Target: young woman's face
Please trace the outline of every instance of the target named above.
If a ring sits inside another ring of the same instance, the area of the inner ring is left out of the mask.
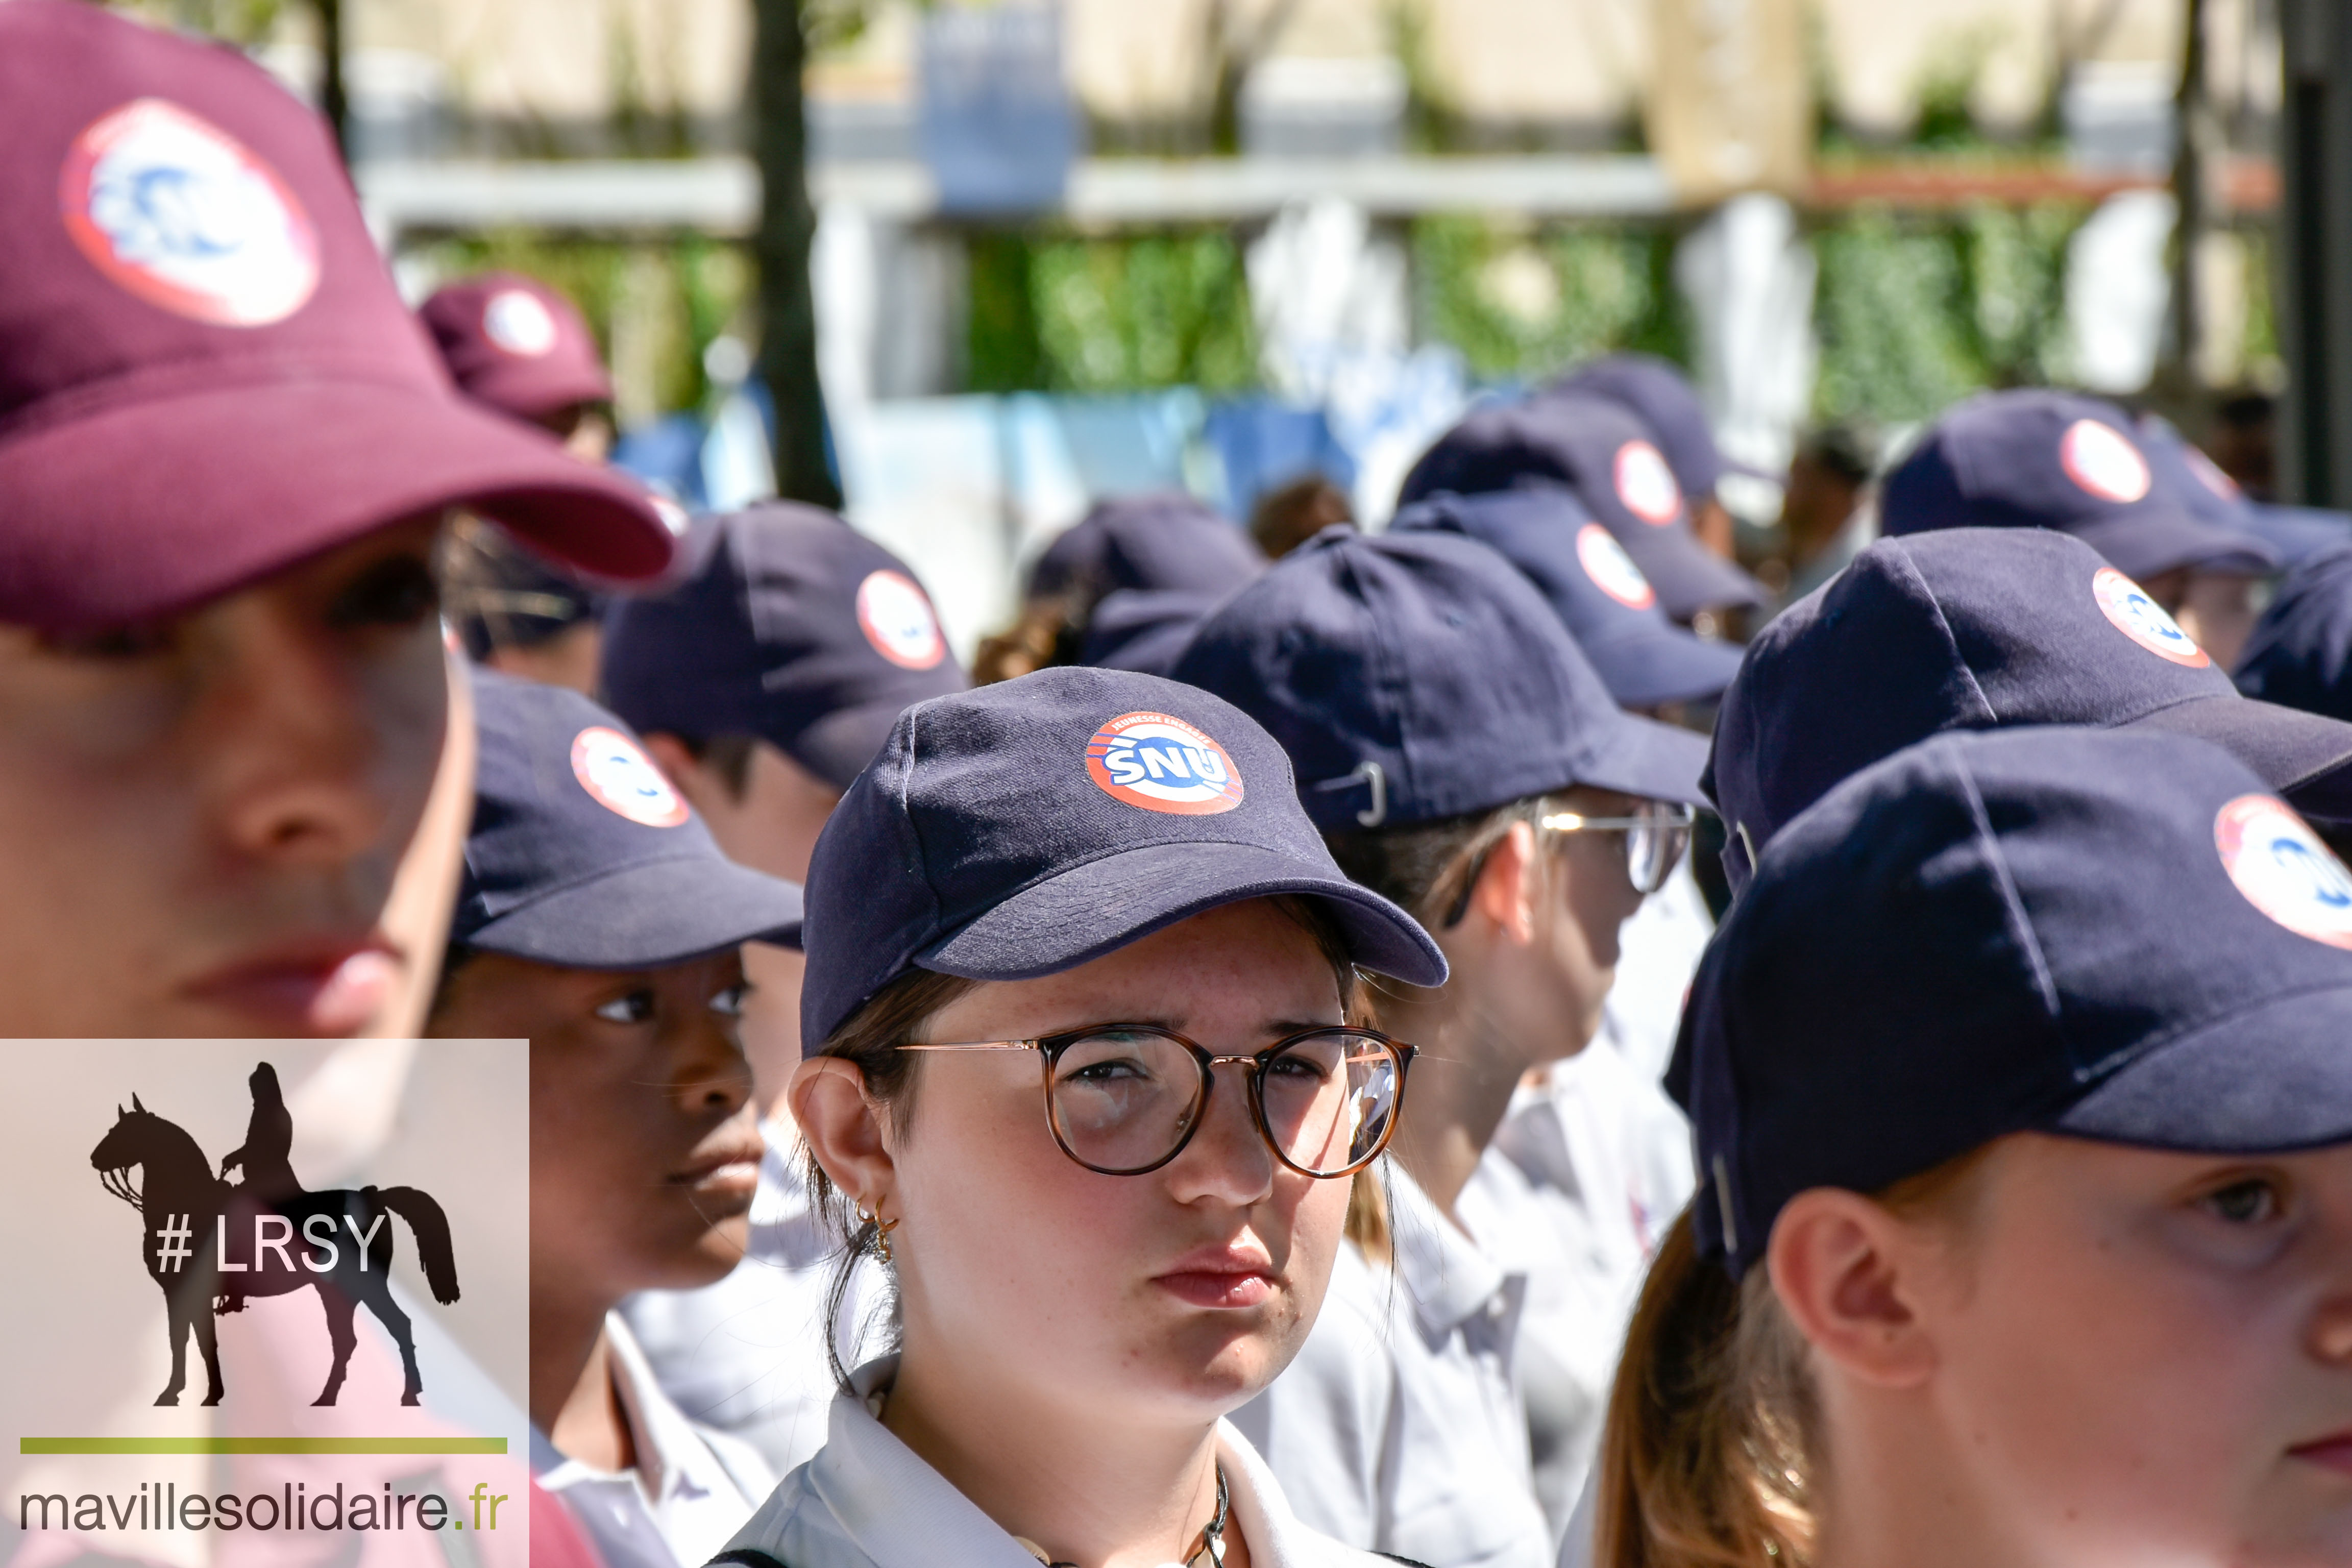
[[[357,1033],[399,994],[411,967],[435,955],[408,952],[381,923],[396,867],[424,809],[443,742],[447,692],[430,562],[439,520],[400,522],[171,620],[69,640],[0,626],[0,863],[7,867],[9,896],[0,902],[0,950],[9,960],[0,1032],[25,1037],[328,1037]]]
[[[1979,1485],[2042,1562],[2078,1568],[2175,1563],[2232,1568],[2312,1568],[2352,1563],[2352,1147],[2274,1158],[2225,1159],[2154,1152],[2038,1135],[2000,1142],[1988,1161],[1980,1211],[1937,1314],[1934,1394],[1957,1450],[1975,1456]]]
[[[1537,925],[1538,963],[1523,1002],[1528,1015],[1517,1032],[1528,1041],[1553,1037],[1548,1058],[1574,1054],[1595,1036],[1620,956],[1619,931],[1643,901],[1626,870],[1625,835],[1609,832],[1542,833],[1538,840],[1548,851],[1549,864],[1541,868],[1549,882],[1542,898]],[[1632,815],[1643,803],[1633,796],[1580,786],[1557,797],[1558,808],[1589,817],[1620,817]]]
[[[1202,1124],[1175,1161],[1146,1175],[1103,1176],[1062,1153],[1047,1125],[1035,1052],[929,1053],[922,1057],[909,1123],[891,1142],[896,1184],[884,1211],[902,1221],[893,1237],[904,1310],[906,1356],[985,1357],[992,1375],[1094,1412],[1131,1411],[1140,1419],[1184,1424],[1214,1418],[1260,1391],[1293,1357],[1320,1304],[1344,1225],[1349,1182],[1307,1178],[1279,1164],[1249,1117],[1243,1068],[1220,1066]],[[1180,1032],[1217,1055],[1255,1053],[1290,1033],[1344,1021],[1334,970],[1310,934],[1279,909],[1261,900],[1205,912],[1069,972],[1038,980],[983,984],[935,1016],[920,1037],[930,1043],[1025,1038],[1103,1022],[1151,1023]]]
[[[529,1038],[530,1068],[531,1267],[534,1279],[572,1281],[607,1302],[639,1288],[693,1288],[721,1278],[742,1256],[762,1145],[750,1096],[751,1079],[734,1033],[744,985],[740,958],[730,952],[646,973],[567,969],[494,953],[478,954],[453,974],[428,1028],[440,1038]]]

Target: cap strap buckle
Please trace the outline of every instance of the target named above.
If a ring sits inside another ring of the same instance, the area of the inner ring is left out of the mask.
[[[1384,822],[1389,810],[1384,771],[1376,761],[1360,761],[1347,775],[1318,783],[1313,788],[1319,793],[1350,789],[1361,783],[1369,787],[1371,802],[1369,807],[1355,814],[1357,824],[1367,828],[1379,826]]]

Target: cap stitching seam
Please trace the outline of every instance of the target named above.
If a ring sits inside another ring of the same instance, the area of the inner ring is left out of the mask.
[[[2093,1065],[2074,1069],[2077,1082],[2101,1083],[2119,1077],[2132,1066],[2159,1051],[2250,1014],[2294,999],[2326,993],[2352,992],[2352,986],[2342,983],[2315,982],[2309,984],[2250,997],[2243,1004],[2198,1019],[2183,1022],[2159,1034],[2143,1037],[2128,1047],[2111,1051]]]
[[[2060,1019],[2062,1009],[2053,976],[2000,848],[1979,789],[1963,759],[1953,758],[1954,773],[1961,788],[1972,819],[1985,844],[1988,863],[1993,873],[2011,925],[2030,961],[2037,988],[2048,1015],[2054,1024]]]
[[[380,366],[328,355],[239,358],[215,362],[195,353],[148,360],[123,369],[80,380],[37,397],[0,419],[0,442],[21,438],[117,409],[204,396],[225,390],[248,390],[305,384],[362,385],[405,394],[427,402],[457,402],[454,389],[440,396],[414,381],[385,374]]]
[[[935,947],[950,942],[986,913],[1068,873],[1119,855],[1163,847],[1194,848],[1219,845],[1248,848],[1293,859],[1298,858],[1289,851],[1271,848],[1264,844],[1243,840],[1202,837],[1124,844],[1108,847],[1081,858],[1061,859],[1008,891],[992,898],[987,905],[957,924],[955,931],[937,939],[929,945]],[[1324,876],[1326,881],[1348,882],[1343,876]]]
[[[656,866],[708,862],[709,856],[685,851],[631,860],[624,864],[603,866],[545,887],[521,901],[508,906],[490,920],[496,921],[534,907],[547,900],[604,879]],[[482,873],[473,866],[470,854],[467,859],[476,882],[471,898],[487,903],[489,889],[482,885]],[[751,868],[722,860],[719,868],[730,870]]]
[[[1393,751],[1402,779],[1402,788],[1391,791],[1410,801],[1419,794],[1418,767],[1412,751],[1408,748],[1405,716],[1412,705],[1409,669],[1391,657],[1387,638],[1382,636],[1373,601],[1372,585],[1359,570],[1357,563],[1339,552],[1339,564],[1365,606],[1365,619],[1373,633],[1369,649],[1375,678],[1373,689],[1389,692],[1396,700],[1391,715],[1394,724]],[[1356,763],[1379,760],[1368,753],[1354,758]]]
[[[1927,583],[1907,550],[1891,552],[1901,562],[1904,570],[1926,598],[1934,614],[1935,623],[1955,663],[1965,679],[1987,721],[1996,725],[2002,721],[1979,681],[1973,668],[1958,647],[1957,635],[1950,624],[1940,598]]]

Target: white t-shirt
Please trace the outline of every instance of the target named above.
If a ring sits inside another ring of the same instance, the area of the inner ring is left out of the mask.
[[[840,1255],[841,1240],[818,1213],[803,1172],[800,1134],[786,1116],[764,1125],[767,1146],[752,1205],[745,1258],[724,1279],[698,1290],[639,1292],[621,1307],[663,1389],[691,1417],[751,1443],[778,1474],[785,1474],[814,1455],[825,1440],[828,1412],[837,1390],[824,1342],[826,1301]],[[840,1323],[843,1362],[854,1366],[863,1315],[878,1296],[873,1268],[863,1264],[843,1305]]]
[[[896,1375],[895,1357],[866,1363],[854,1374],[851,1393],[839,1396],[830,1408],[827,1441],[816,1456],[786,1477],[726,1548],[757,1550],[798,1568],[1039,1568],[1030,1552],[885,1427],[866,1402]],[[1265,1464],[1229,1423],[1219,1423],[1216,1449],[1227,1480],[1231,1529],[1239,1532],[1256,1568],[1384,1568],[1380,1560],[1340,1544],[1300,1523]]]
[[[1553,1536],[1533,1492],[1526,1419],[1517,1384],[1517,1342],[1528,1281],[1444,1216],[1402,1168],[1385,1163],[1395,1255],[1393,1269],[1369,1264],[1353,1247],[1343,1247],[1323,1308],[1299,1355],[1264,1394],[1234,1414],[1232,1424],[1257,1447],[1308,1524],[1350,1544],[1443,1568],[1549,1568]]]
[[[698,1568],[719,1550],[772,1484],[773,1472],[750,1446],[690,1422],[660,1390],[622,1318],[616,1312],[606,1317],[613,1382],[630,1431],[637,1466],[629,1471],[602,1471],[562,1454],[535,1427],[531,1435],[531,1466],[540,1488],[559,1498],[587,1534],[605,1568]]]
[[[1519,1380],[1528,1412],[1537,1492],[1556,1537],[1561,1532],[1595,1454],[1623,1337],[1650,1257],[1694,1188],[1687,1124],[1660,1088],[1640,1077],[1616,1051],[1597,1046],[1550,1067],[1540,1083],[1523,1087],[1456,1206],[1468,1226],[1495,1243],[1528,1279],[1528,1300],[1520,1328]]]

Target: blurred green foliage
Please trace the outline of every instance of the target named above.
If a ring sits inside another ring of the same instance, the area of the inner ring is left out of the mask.
[[[1982,204],[1954,215],[1902,217],[1882,207],[1860,207],[1818,229],[1811,238],[1820,266],[1814,319],[1821,349],[1814,412],[1824,420],[1866,416],[1885,423],[1926,418],[1959,398],[1988,387],[2060,383],[2066,379],[2071,357],[2064,322],[2064,269],[2067,243],[2089,210],[2076,203],[2047,203],[2020,209]]]
[[[1256,348],[1240,247],[1226,230],[1207,229],[1097,237],[1051,232],[993,231],[971,237],[967,384],[974,391],[1045,390],[1106,394],[1187,384],[1210,391],[1242,390],[1257,384]]]
[[[1459,349],[1475,375],[1491,379],[1531,378],[1602,353],[1635,348],[1683,361],[1687,353],[1687,321],[1670,280],[1673,234],[1662,228],[1617,225],[1579,225],[1538,228],[1451,216],[1425,218],[1412,225],[1411,255],[1417,318],[1423,334]]]
[[[112,8],[121,10],[152,23],[224,38],[243,46],[255,46],[268,39],[285,7],[284,0],[108,0]]]

